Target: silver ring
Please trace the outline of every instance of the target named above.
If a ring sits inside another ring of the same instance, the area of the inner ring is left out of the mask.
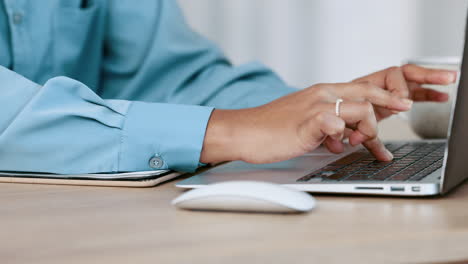
[[[340,106],[343,101],[344,100],[340,98],[336,100],[335,107],[335,112],[336,116],[340,117]]]

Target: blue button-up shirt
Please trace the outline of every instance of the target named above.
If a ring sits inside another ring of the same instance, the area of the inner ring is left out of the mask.
[[[173,0],[0,0],[0,170],[63,173],[79,173],[151,170],[156,168],[192,171],[198,166],[207,123],[213,108],[242,108],[263,104],[293,91],[268,69],[256,63],[233,67],[217,47],[190,29],[184,21],[179,9]],[[157,166],[151,160],[158,159]]]

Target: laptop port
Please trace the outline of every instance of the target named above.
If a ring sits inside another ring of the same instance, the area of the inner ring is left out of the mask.
[[[375,187],[363,186],[359,186],[354,188],[357,190],[383,190],[383,187]]]
[[[412,186],[412,188],[411,188],[413,192],[420,192],[421,189],[420,186]]]
[[[393,186],[390,187],[391,191],[396,191],[394,192],[399,191],[397,192],[401,191],[405,191],[405,187]]]

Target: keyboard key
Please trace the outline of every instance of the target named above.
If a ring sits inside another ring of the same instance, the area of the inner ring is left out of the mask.
[[[389,180],[394,181],[399,181],[406,180],[410,178],[416,174],[424,170],[430,171],[428,169],[433,167],[432,164],[433,164],[439,159],[429,155],[424,157],[420,160],[411,165],[412,166],[405,169],[391,177]],[[421,176],[418,177],[422,177],[422,174]]]
[[[328,180],[328,181],[332,180],[335,181],[343,179],[343,178],[348,176],[349,174],[345,172],[338,172],[334,174],[324,178],[322,179],[326,181]]]
[[[348,181],[365,180],[380,181],[404,181],[409,180],[413,181],[422,179],[426,176],[442,166],[445,148],[445,143],[409,143],[405,144],[387,144],[386,146],[394,155],[394,160],[387,162],[383,162],[377,161],[367,150],[361,150],[350,154],[297,180],[303,182],[312,181]]]
[[[369,179],[368,175],[363,175],[356,174],[352,175],[345,180],[356,181],[360,181],[369,180]]]
[[[431,165],[425,168],[421,171],[409,178],[409,180],[413,181],[417,181],[421,180],[433,172],[442,167],[443,161],[441,158],[440,160],[439,160],[435,162]]]
[[[370,154],[366,151],[356,151],[338,160],[331,163],[330,165],[341,165],[343,166],[348,165]]]

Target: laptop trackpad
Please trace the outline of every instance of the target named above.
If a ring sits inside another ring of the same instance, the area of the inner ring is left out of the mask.
[[[257,181],[262,181],[278,183],[291,183],[291,180],[299,179],[301,177],[355,150],[357,148],[349,148],[343,153],[339,155],[335,155],[322,148],[315,151],[293,159],[276,163],[266,164],[251,164],[240,161],[229,162],[194,176],[178,183],[177,186],[191,188],[203,185],[226,181],[252,180]]]

